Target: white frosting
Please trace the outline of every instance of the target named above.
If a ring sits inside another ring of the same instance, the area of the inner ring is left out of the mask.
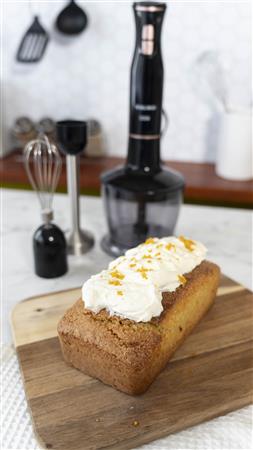
[[[108,269],[92,277],[84,283],[82,290],[82,296],[86,308],[96,313],[105,308],[112,315],[116,315],[139,322],[145,322],[150,321],[152,317],[159,316],[163,310],[162,301],[162,291],[172,292],[187,281],[182,275],[191,271],[205,259],[206,249],[204,245],[199,242],[180,237],[167,237],[162,239],[154,238],[149,239],[144,243],[128,251],[122,256],[110,263]]]

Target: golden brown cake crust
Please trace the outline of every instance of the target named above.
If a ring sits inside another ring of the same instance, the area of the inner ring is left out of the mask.
[[[218,285],[220,272],[218,266],[208,261],[204,261],[186,276],[187,283],[182,285],[173,292],[163,293],[163,305],[164,309],[161,315],[148,322],[136,322],[116,316],[110,316],[106,310],[102,310],[97,315],[86,309],[81,298],[65,313],[58,325],[58,331],[63,354],[66,361],[86,373],[130,394],[135,394],[143,392],[165,365],[176,349],[213,303]]]

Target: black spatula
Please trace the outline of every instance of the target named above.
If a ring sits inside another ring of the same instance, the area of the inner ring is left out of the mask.
[[[23,37],[17,52],[16,58],[18,62],[27,63],[34,63],[40,61],[42,58],[46,48],[49,40],[49,36],[45,29],[40,24],[38,16],[35,16],[32,24],[26,32]]]

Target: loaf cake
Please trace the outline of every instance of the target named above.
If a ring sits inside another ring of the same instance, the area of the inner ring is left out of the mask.
[[[82,296],[64,315],[57,326],[62,351],[65,361],[86,374],[96,378],[130,395],[142,394],[166,365],[173,354],[211,306],[214,301],[219,281],[220,271],[217,265],[205,260],[206,248],[200,243],[181,236],[179,238],[171,237],[159,239],[152,238],[113,261],[108,268],[85,282],[82,289]]]

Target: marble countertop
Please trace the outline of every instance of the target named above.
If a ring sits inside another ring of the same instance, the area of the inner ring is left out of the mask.
[[[61,278],[48,280],[37,277],[33,270],[32,237],[34,230],[41,224],[38,201],[34,192],[8,190],[1,190],[2,208],[2,232],[1,236],[2,252],[2,315],[4,348],[3,361],[4,388],[3,411],[3,441],[6,449],[39,450],[40,447],[33,432],[31,420],[26,401],[17,359],[13,347],[9,345],[12,341],[9,322],[10,311],[16,303],[28,297],[52,291],[79,286],[91,275],[105,267],[111,259],[100,249],[100,240],[106,229],[101,199],[92,197],[82,197],[81,204],[82,225],[93,232],[96,238],[96,246],[86,255],[79,258],[69,257],[69,272]],[[231,209],[183,205],[175,234],[181,234],[201,240],[209,248],[209,258],[219,264],[226,275],[251,288],[251,235],[252,215],[251,211]],[[156,441],[142,447],[143,450],[188,449],[241,449],[250,448],[252,441],[252,407],[247,407]],[[68,230],[70,218],[67,195],[56,195],[54,204],[55,214],[55,222],[64,230]]]
[[[2,276],[3,284],[2,288],[3,310],[3,343],[10,343],[12,339],[10,330],[9,319],[11,310],[16,303],[30,296],[80,286],[90,275],[99,271],[107,265],[111,258],[100,249],[100,240],[106,230],[106,225],[101,198],[87,197],[81,197],[81,222],[83,227],[92,231],[96,239],[96,245],[89,253],[79,258],[69,257],[69,272],[62,277],[54,279],[43,279],[36,276],[33,269],[32,240],[33,231],[41,224],[39,205],[36,194],[28,191],[3,189],[1,193],[2,199]],[[252,290],[251,267],[251,259],[252,255],[251,240],[252,213],[247,210],[184,205],[181,211],[175,234],[182,234],[202,241],[209,249],[208,258],[219,264],[224,273]],[[56,194],[54,201],[55,221],[63,230],[67,230],[70,225],[70,216],[67,196],[63,194]]]

